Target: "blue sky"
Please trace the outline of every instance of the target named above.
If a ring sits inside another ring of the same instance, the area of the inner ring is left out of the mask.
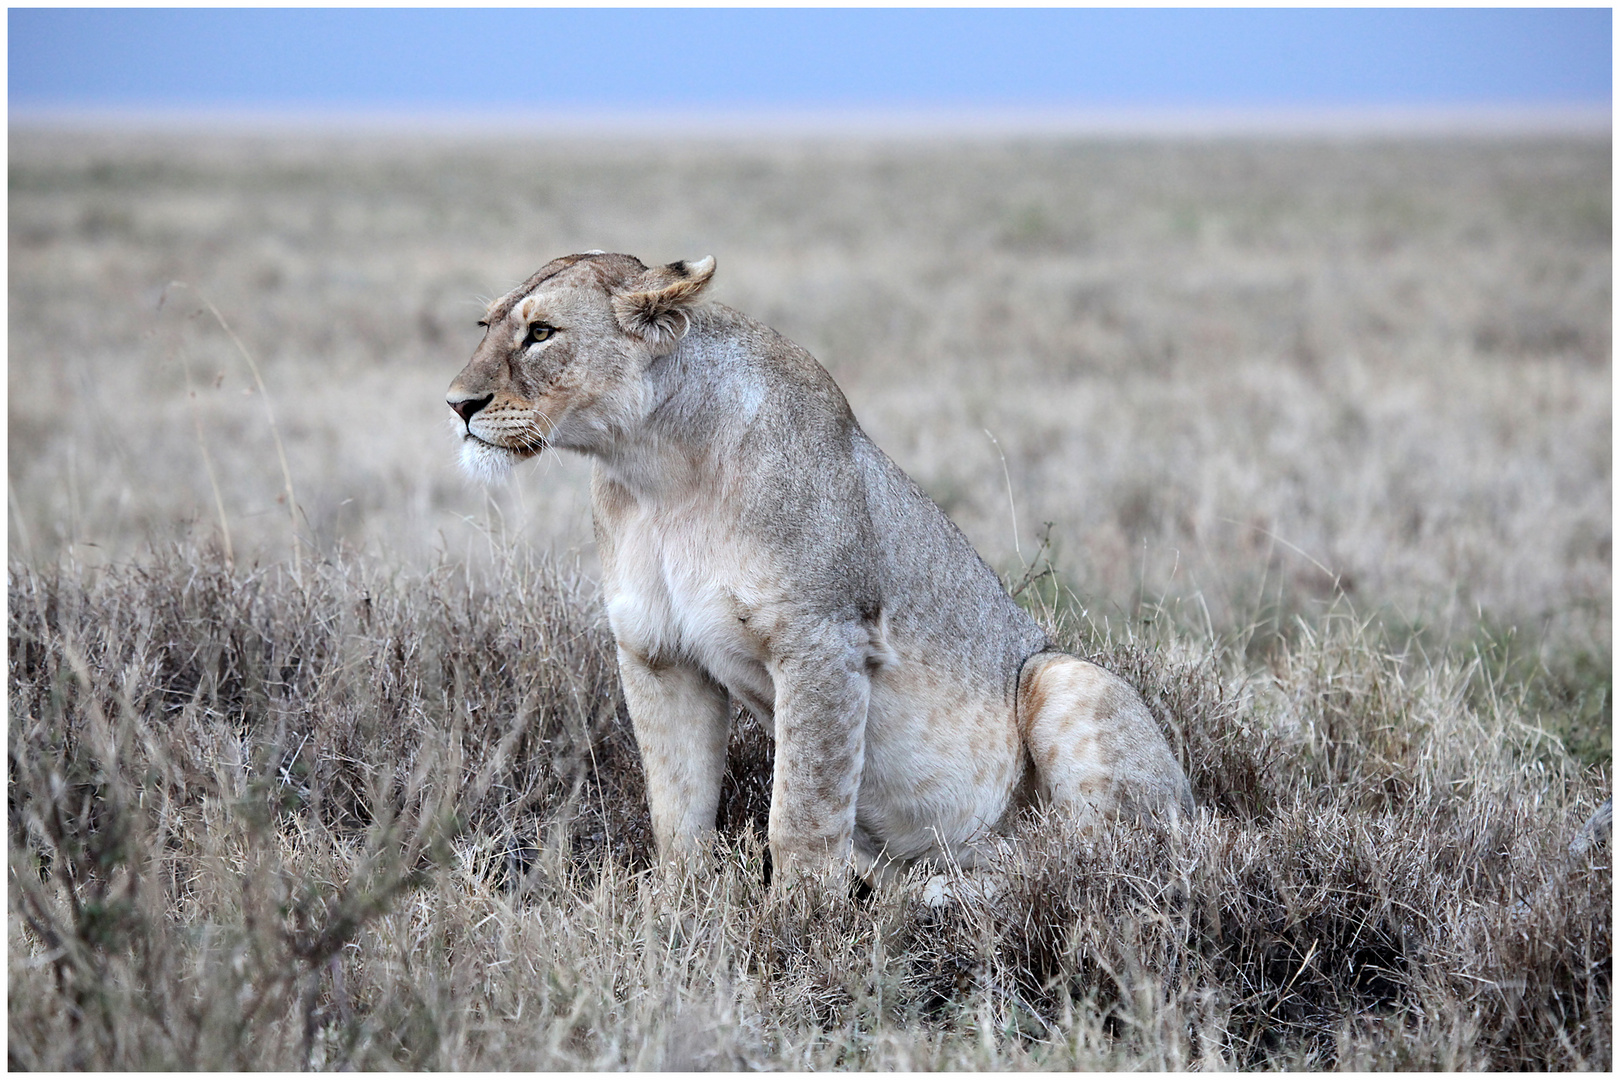
[[[12,9],[9,13],[9,88],[11,107],[365,110],[767,109],[1472,106],[1608,105],[1612,94],[1611,13],[1608,9],[1107,10],[821,9],[452,9]]]

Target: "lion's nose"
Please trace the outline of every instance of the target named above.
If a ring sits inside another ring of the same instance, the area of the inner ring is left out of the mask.
[[[473,416],[489,404],[493,400],[493,395],[459,400],[452,400],[448,402],[453,411],[457,413],[465,423],[470,423]]]

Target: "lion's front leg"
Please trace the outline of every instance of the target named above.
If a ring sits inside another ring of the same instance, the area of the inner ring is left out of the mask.
[[[802,874],[821,877],[837,874],[851,864],[857,800],[864,761],[864,744],[870,689],[865,654],[855,647],[777,661],[773,666],[775,757],[768,835],[774,873],[785,881]]]
[[[621,644],[618,653],[622,684],[643,764],[654,835],[660,857],[666,860],[706,849],[715,832],[719,799],[725,767],[729,732],[729,706],[726,692],[702,670],[683,664],[652,664]]]

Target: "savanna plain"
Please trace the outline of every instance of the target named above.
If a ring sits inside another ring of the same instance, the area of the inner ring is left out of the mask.
[[[98,134],[13,128],[9,156],[8,575],[8,1064],[27,1069],[1098,1069],[1102,1068],[1607,1069],[1612,1065],[1612,873],[1606,832],[1581,829],[1611,787],[1611,153],[1608,138],[557,141],[528,136]],[[939,502],[1060,643],[1121,673],[1141,690],[1192,780],[1201,812],[1188,828],[1076,837],[1032,813],[999,852],[1002,893],[930,908],[913,888],[853,892],[770,889],[762,850],[772,744],[753,718],[735,714],[716,871],[688,877],[654,868],[640,769],[597,596],[584,461],[549,455],[488,490],[460,476],[444,389],[476,345],[481,306],[558,253],[625,250],[650,263],[715,254],[713,296],[807,345],[840,382],[868,433]]]

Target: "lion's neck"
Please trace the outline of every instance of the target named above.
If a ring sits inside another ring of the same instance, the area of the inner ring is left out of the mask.
[[[736,454],[728,452],[746,431],[765,397],[756,375],[708,341],[696,327],[673,353],[655,360],[646,368],[641,410],[596,457],[611,478],[645,498],[677,499],[712,490],[717,483],[729,482],[725,472],[735,469]]]

